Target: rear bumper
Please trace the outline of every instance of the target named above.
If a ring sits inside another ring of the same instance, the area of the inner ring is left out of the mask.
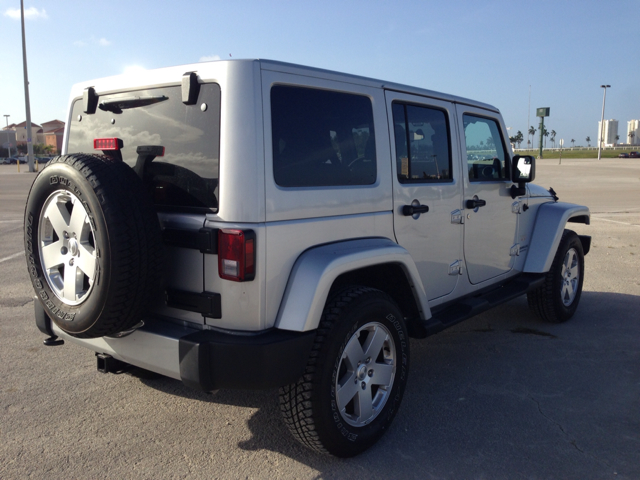
[[[121,361],[180,380],[190,387],[206,391],[222,389],[260,389],[277,387],[293,383],[303,374],[315,337],[315,331],[297,332],[274,329],[248,334],[232,334],[218,331],[193,329],[162,320],[154,319],[129,335],[121,338],[105,337],[90,339],[80,339],[66,334],[53,324],[49,324],[52,333],[65,340],[87,348],[95,352],[107,354]],[[41,317],[37,325],[42,332],[43,328]]]

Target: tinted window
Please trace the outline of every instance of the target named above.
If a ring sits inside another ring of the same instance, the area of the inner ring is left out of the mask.
[[[143,99],[156,98],[153,102],[142,101],[131,108],[98,108],[95,114],[89,115],[83,114],[83,100],[78,100],[74,103],[68,143],[68,153],[94,152],[93,143],[94,138],[108,138],[117,137],[123,141],[122,155],[125,162],[143,173],[144,181],[152,194],[156,206],[217,210],[218,163],[219,157],[220,87],[216,84],[202,84],[197,105],[186,105],[182,103],[181,88],[177,86],[100,96],[99,104],[137,97]],[[138,146],[164,146],[165,152],[164,157],[157,157],[143,168],[141,164],[136,168]]]
[[[463,118],[465,134],[467,161],[470,181],[481,181],[504,180],[509,178],[507,157],[498,123],[492,119],[465,114]]]
[[[446,113],[441,110],[419,106],[399,103],[393,103],[393,112],[396,150],[397,172],[398,180],[402,183],[444,182],[452,180],[450,146],[450,138]]]
[[[300,187],[354,185],[370,185],[376,181],[376,157],[372,106],[369,97],[330,91],[286,86],[274,86],[271,91],[271,106],[274,178],[277,184],[284,187]]]

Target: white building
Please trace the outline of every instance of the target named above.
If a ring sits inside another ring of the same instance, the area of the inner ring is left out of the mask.
[[[632,145],[640,145],[640,120],[630,120],[628,122],[627,135],[625,139],[625,143],[628,143]]]
[[[602,129],[601,122],[598,122],[598,135],[594,138],[598,139],[600,138],[600,134],[601,130],[602,132],[603,147],[611,147],[620,142],[615,138],[618,134],[618,121],[614,119],[604,120],[604,129],[600,130]]]

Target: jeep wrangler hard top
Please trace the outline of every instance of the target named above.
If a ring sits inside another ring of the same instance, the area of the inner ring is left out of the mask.
[[[532,309],[546,321],[563,322],[573,315],[579,303],[590,238],[564,229],[567,222],[589,223],[589,208],[558,202],[554,193],[529,183],[535,178],[535,158],[513,156],[500,112],[492,106],[446,94],[329,71],[264,60],[235,60],[194,64],[84,82],[72,87],[63,155],[51,160],[33,182],[25,210],[25,241],[28,270],[36,293],[36,322],[50,346],[70,341],[96,352],[101,372],[119,372],[132,365],[168,376],[200,389],[280,387],[280,405],[286,423],[297,440],[314,449],[343,457],[358,454],[380,438],[397,413],[409,373],[409,337],[422,338],[524,293]]]

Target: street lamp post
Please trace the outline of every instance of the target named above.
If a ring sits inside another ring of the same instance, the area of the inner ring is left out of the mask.
[[[603,101],[601,121],[601,125],[599,135],[598,161],[599,160],[601,160],[601,150],[603,141],[604,117],[605,106],[606,96],[606,89],[611,87],[611,85],[600,85],[602,86],[600,87],[604,89]]]
[[[29,94],[29,87],[27,67],[26,44],[25,37],[24,14],[24,9],[23,0],[21,0],[21,15],[22,37],[23,64],[24,76],[25,102],[27,137],[27,154],[29,170],[31,172],[35,172],[34,163],[34,159],[32,137],[32,131],[31,118]]]

